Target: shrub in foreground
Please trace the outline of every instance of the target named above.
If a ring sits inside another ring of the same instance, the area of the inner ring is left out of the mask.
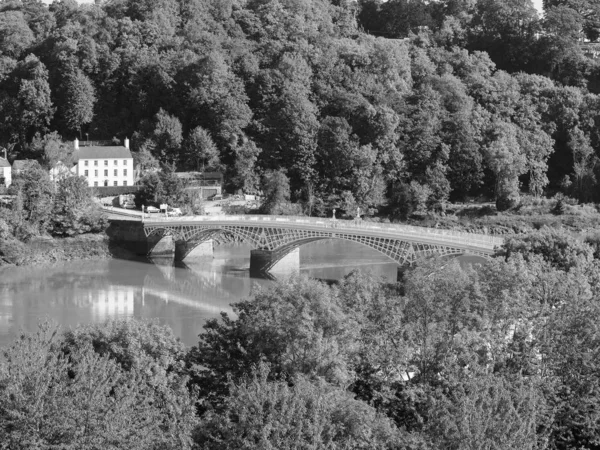
[[[88,343],[74,347],[66,354],[64,337],[57,329],[45,324],[34,334],[24,335],[5,351],[0,366],[0,449],[69,448],[86,449],[115,448],[140,449],[191,449],[191,431],[195,423],[194,408],[185,385],[185,379],[173,380],[168,390],[158,388],[147,375],[147,367],[126,369],[108,353],[99,355]]]

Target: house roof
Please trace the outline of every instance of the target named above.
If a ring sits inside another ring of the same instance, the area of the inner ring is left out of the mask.
[[[1,157],[0,158],[0,167],[11,167],[10,163],[5,159]]]
[[[108,159],[129,158],[133,158],[130,150],[123,146],[91,146],[89,147],[81,147],[74,152],[74,156],[77,161],[84,159]]]
[[[17,160],[13,161],[13,165],[12,166],[13,170],[25,170],[33,165],[37,163],[37,161],[28,159],[24,160]]]

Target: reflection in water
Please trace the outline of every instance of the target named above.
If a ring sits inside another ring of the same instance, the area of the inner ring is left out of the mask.
[[[118,260],[73,262],[42,268],[7,268],[0,271],[0,346],[6,345],[15,338],[20,330],[33,331],[41,320],[51,319],[65,327],[71,327],[79,324],[103,322],[110,318],[157,318],[161,323],[169,325],[186,345],[194,345],[205,321],[218,316],[223,311],[232,314],[230,304],[249,296],[254,285],[269,285],[273,281],[249,278],[249,247],[229,245],[216,248],[213,259],[202,259],[175,265],[172,260],[164,259],[152,261],[154,263]],[[319,241],[301,248],[301,271],[309,276],[327,279],[339,279],[355,268],[368,269],[391,280],[396,278],[396,265],[372,250],[362,246],[341,241]]]

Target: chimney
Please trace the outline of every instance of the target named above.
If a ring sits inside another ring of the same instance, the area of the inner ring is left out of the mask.
[[[74,144],[74,149],[77,150],[79,149],[79,140],[76,138],[75,137]]]
[[[124,145],[128,150],[129,148],[129,139],[126,137],[124,141]]]

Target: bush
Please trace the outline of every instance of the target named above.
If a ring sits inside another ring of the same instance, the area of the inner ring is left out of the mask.
[[[169,449],[191,449],[191,431],[195,423],[193,403],[185,387],[185,379],[173,380],[168,390],[160,390],[147,375],[154,367],[136,367],[126,370],[110,354],[97,352],[87,341],[71,347],[68,353],[64,353],[65,339],[56,328],[43,323],[36,333],[24,335],[5,351],[0,364],[0,403],[1,447],[16,450],[38,448],[123,448],[140,450],[152,448]]]
[[[375,409],[363,402],[354,399],[351,394],[327,384],[321,380],[311,381],[304,377],[296,377],[291,386],[286,382],[268,380],[270,369],[268,365],[262,364],[247,378],[238,383],[230,383],[230,393],[222,413],[210,413],[203,419],[195,440],[203,449],[247,449],[251,448],[288,450],[297,449],[350,449],[379,450],[399,448],[399,432],[390,420],[377,413]]]
[[[576,238],[567,232],[561,229],[553,229],[545,227],[538,231],[529,233],[525,235],[512,237],[506,240],[499,254],[509,258],[512,254],[519,253],[527,260],[535,255],[540,255],[543,259],[551,264],[558,269],[566,271],[574,267],[586,266],[593,260],[593,248],[581,240]]]

